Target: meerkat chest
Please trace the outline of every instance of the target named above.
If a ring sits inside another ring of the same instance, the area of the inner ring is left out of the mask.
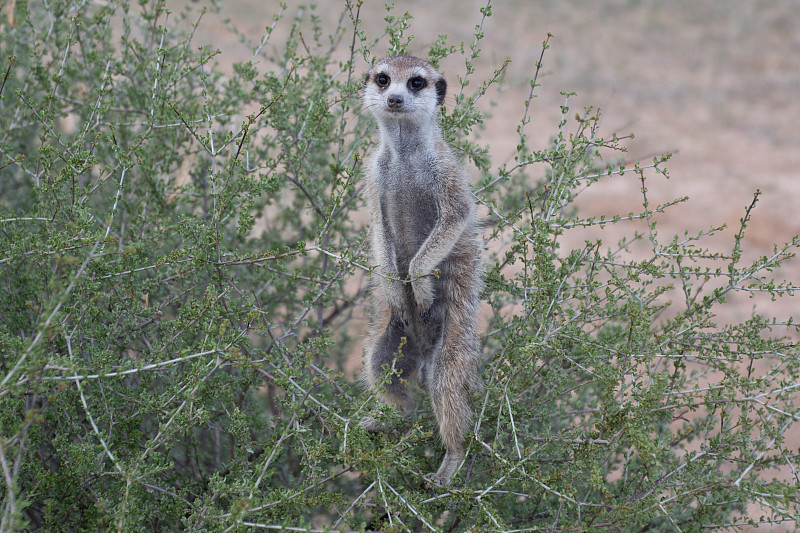
[[[435,171],[427,161],[409,162],[382,160],[378,166],[378,194],[382,214],[385,222],[401,250],[413,255],[427,238],[440,216],[439,185]]]

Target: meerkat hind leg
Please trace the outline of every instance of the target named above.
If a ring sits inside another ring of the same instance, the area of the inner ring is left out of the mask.
[[[439,390],[432,391],[431,398],[438,423],[440,435],[445,446],[445,455],[437,471],[426,475],[425,479],[437,486],[445,486],[449,484],[451,478],[465,454],[464,445],[467,429],[472,419],[467,390],[463,385],[454,381],[442,383],[442,377],[433,380],[439,385]],[[458,372],[448,373],[448,377],[452,379]]]
[[[430,397],[439,426],[440,435],[446,452],[438,471],[424,477],[437,486],[447,486],[465,454],[464,443],[473,418],[469,395],[476,385],[476,365],[479,344],[474,334],[475,328],[470,326],[471,317],[462,314],[450,312],[445,326],[441,349],[434,362],[429,387]]]
[[[367,367],[365,371],[369,373],[369,382],[379,397],[386,403],[399,409],[406,420],[412,416],[416,407],[416,403],[412,394],[408,387],[408,381],[416,378],[417,371],[421,361],[422,356],[416,346],[405,334],[401,326],[392,320],[376,342],[367,359]],[[361,419],[360,424],[363,428],[371,432],[386,431],[390,428],[380,423],[369,415]],[[380,385],[377,384],[388,367],[398,372]]]
[[[439,424],[440,435],[445,446],[445,455],[437,471],[423,476],[427,480],[437,486],[447,486],[465,455],[464,443],[466,434],[466,428],[472,420],[472,414],[468,407],[468,398],[466,398],[466,392],[463,388],[464,392],[463,397],[454,397],[460,395],[451,391],[443,403],[442,397],[436,398],[432,394],[432,401]]]

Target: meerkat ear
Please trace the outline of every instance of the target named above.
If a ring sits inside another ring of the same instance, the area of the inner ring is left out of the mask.
[[[447,82],[443,77],[438,79],[435,83],[435,87],[437,96],[437,105],[442,105],[445,97],[447,88]]]
[[[366,84],[367,86],[370,78],[370,72],[367,72],[365,75],[363,83],[366,88]]]

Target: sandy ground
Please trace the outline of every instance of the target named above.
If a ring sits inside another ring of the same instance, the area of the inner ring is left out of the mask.
[[[474,80],[482,80],[507,57],[513,59],[506,72],[504,91],[486,95],[497,102],[485,131],[477,133],[481,143],[489,143],[495,167],[512,158],[517,140],[516,126],[523,112],[530,79],[548,31],[554,35],[546,54],[527,131],[532,146],[545,146],[560,117],[561,91],[575,91],[570,104],[574,112],[592,104],[604,109],[603,134],[635,132],[635,140],[627,142],[630,159],[652,160],[653,155],[671,151],[670,180],[654,179],[647,185],[652,205],[687,195],[690,199],[657,218],[662,241],[672,234],[694,233],[727,223],[728,229],[705,244],[718,251],[730,251],[740,220],[757,189],[763,192],[744,241],[745,259],[772,253],[774,243],[784,243],[800,232],[800,187],[795,183],[800,175],[800,11],[795,0],[675,0],[660,2],[649,0],[573,1],[495,0],[492,15],[484,23],[483,51]],[[396,3],[396,10],[413,13],[411,51],[423,56],[438,34],[447,34],[452,42],[470,42],[485,0],[421,0]],[[624,214],[642,207],[638,181],[633,176],[593,188],[579,203],[586,214]],[[223,12],[244,33],[257,42],[279,8],[276,1],[235,0],[224,3]],[[785,298],[773,303],[738,299],[726,307],[727,319],[742,320],[751,314],[755,305],[781,319],[800,316],[792,298]],[[210,40],[232,61],[248,56],[249,50],[221,26],[216,33],[212,25],[197,37]],[[383,2],[367,0],[360,11],[369,35],[377,35],[382,29]],[[326,22],[337,20],[343,2],[322,0],[318,10]],[[442,69],[451,83],[465,70],[461,61],[445,61]],[[791,261],[777,274],[800,282],[797,260]],[[277,43],[290,21],[282,21],[273,37]],[[288,16],[293,17],[298,9],[289,5]]]

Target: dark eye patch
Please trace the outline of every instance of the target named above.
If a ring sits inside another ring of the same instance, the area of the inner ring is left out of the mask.
[[[375,76],[375,81],[378,86],[382,88],[388,87],[390,83],[391,79],[390,78],[387,74],[383,73],[380,73]]]
[[[420,76],[416,76],[409,79],[407,85],[409,89],[415,92],[421,90],[427,86],[427,82],[426,79]]]

